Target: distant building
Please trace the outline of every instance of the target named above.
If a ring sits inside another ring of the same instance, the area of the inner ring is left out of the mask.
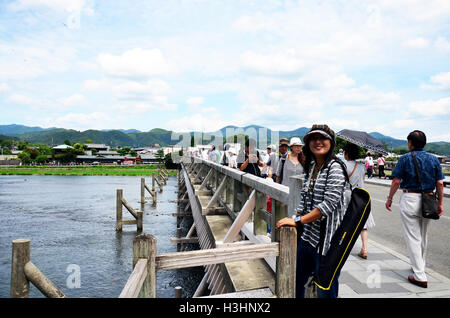
[[[102,151],[109,151],[110,147],[104,144],[85,144],[87,148],[87,152],[88,151],[96,150],[97,152]]]
[[[60,145],[59,145],[52,148],[54,150],[55,154],[58,154],[66,152],[68,149],[72,149],[74,147],[64,144]]]

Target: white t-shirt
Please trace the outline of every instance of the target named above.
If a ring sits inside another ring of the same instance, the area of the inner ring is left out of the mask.
[[[385,163],[385,159],[381,157],[380,156],[377,160],[378,165],[384,165]]]
[[[352,188],[359,187],[364,187],[364,183],[365,169],[364,165],[363,165],[352,160],[353,161],[348,161],[346,162],[347,170],[347,174],[349,175],[350,183],[352,187]],[[358,165],[357,166],[351,177],[350,176],[355,166],[356,163]]]
[[[365,158],[365,163],[367,163],[369,167],[373,167],[374,165],[373,158],[368,156],[368,157]]]

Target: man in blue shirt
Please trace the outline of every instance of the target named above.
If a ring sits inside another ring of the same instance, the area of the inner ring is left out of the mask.
[[[415,130],[407,136],[408,143],[408,147],[411,152],[402,156],[399,160],[392,174],[394,178],[391,185],[390,192],[385,205],[388,210],[391,211],[392,199],[398,188],[402,188],[403,192],[400,201],[400,212],[403,225],[404,235],[414,275],[408,275],[408,281],[415,285],[426,288],[427,286],[427,278],[425,272],[425,259],[427,240],[427,231],[430,219],[423,218],[421,214],[421,191],[430,193],[436,189],[438,196],[438,205],[439,215],[443,214],[443,182],[444,176],[438,159],[433,155],[423,151],[426,141],[426,135],[421,131]],[[413,151],[416,157],[420,175],[421,184],[418,182],[413,159],[411,153]]]

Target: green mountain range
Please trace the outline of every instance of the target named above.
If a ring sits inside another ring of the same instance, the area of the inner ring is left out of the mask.
[[[134,129],[122,130],[91,130],[81,131],[59,128],[51,128],[31,127],[13,124],[14,125],[0,125],[0,133],[4,139],[13,137],[33,143],[41,143],[49,145],[56,145],[61,144],[68,139],[71,143],[80,142],[84,142],[89,139],[94,143],[98,143],[105,144],[112,147],[122,146],[137,147],[144,147],[156,144],[163,146],[174,145],[183,137],[190,136],[197,136],[203,137],[204,143],[208,143],[213,140],[215,135],[226,136],[227,132],[254,134],[260,138],[265,138],[269,144],[278,142],[270,140],[274,132],[270,129],[262,126],[252,125],[243,127],[231,126],[226,126],[215,132],[193,132],[177,133],[167,130],[156,128],[146,132],[142,132]],[[407,149],[407,144],[406,140],[401,140],[390,137],[377,132],[371,132],[370,135],[385,143],[389,151],[393,149]],[[450,156],[450,142],[429,142],[425,149],[446,156]],[[291,131],[275,131],[274,136],[281,138],[289,138],[294,136],[303,137],[310,128],[302,127]],[[261,136],[260,133],[266,131],[267,136]],[[175,140],[171,139],[174,135]]]

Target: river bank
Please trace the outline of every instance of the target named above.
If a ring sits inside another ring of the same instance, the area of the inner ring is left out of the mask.
[[[79,166],[3,166],[5,167],[0,166],[0,175],[62,175],[85,176],[93,176],[97,175],[110,176],[150,176],[158,173],[157,166],[155,165],[129,166],[122,166],[83,165]],[[176,176],[177,172],[176,170],[169,170],[169,176]]]

